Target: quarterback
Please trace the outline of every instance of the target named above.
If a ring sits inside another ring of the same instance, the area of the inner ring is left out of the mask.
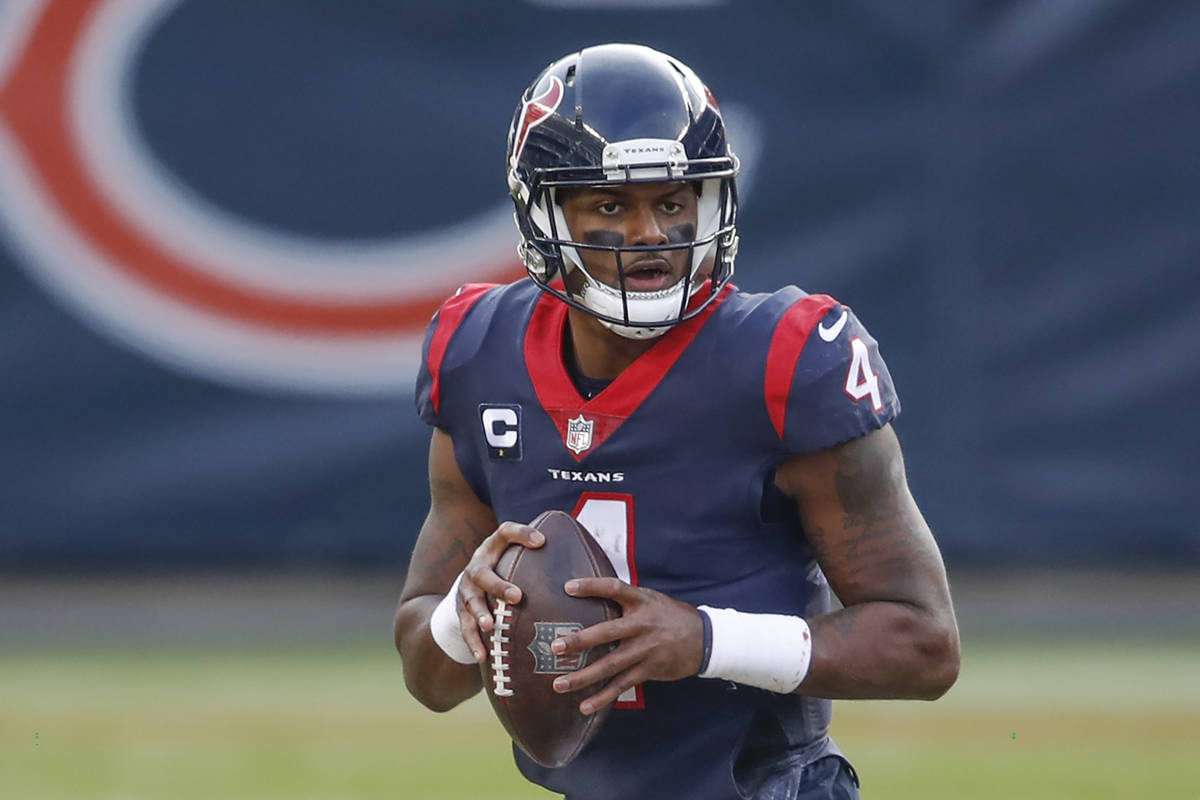
[[[511,542],[539,548],[542,535],[523,524],[549,508],[570,512],[597,537],[619,577],[571,580],[563,591],[608,598],[621,605],[623,617],[561,636],[550,647],[567,655],[615,641],[612,652],[555,680],[555,691],[581,691],[583,715],[613,704],[603,727],[577,759],[560,768],[541,767],[516,749],[517,766],[528,779],[574,800],[665,798],[708,800],[858,797],[858,775],[828,732],[833,698],[940,698],[955,681],[959,670],[958,632],[940,551],[908,488],[893,422],[901,406],[877,344],[847,305],[790,286],[768,294],[743,294],[731,282],[737,250],[737,157],[728,142],[718,103],[692,69],[646,46],[608,43],[567,55],[546,68],[521,97],[509,131],[506,167],[528,278],[506,286],[468,285],[444,303],[430,325],[416,391],[417,412],[433,428],[429,457],[431,507],[413,552],[393,630],[408,689],[435,711],[449,709],[478,692],[493,621],[485,594],[519,603],[522,590],[496,575],[498,557]]]

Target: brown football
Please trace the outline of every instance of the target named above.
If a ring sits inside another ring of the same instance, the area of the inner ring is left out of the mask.
[[[607,599],[570,597],[563,589],[566,580],[583,577],[616,577],[610,560],[588,531],[571,514],[551,509],[529,523],[547,538],[541,549],[510,545],[498,562],[495,572],[522,589],[523,599],[516,605],[488,596],[489,607],[493,610],[496,626],[489,639],[489,660],[481,665],[485,689],[496,714],[516,744],[537,763],[549,767],[561,767],[575,758],[598,731],[608,707],[586,717],[577,710],[582,700],[603,689],[603,682],[573,693],[559,694],[551,686],[558,675],[577,670],[597,660],[616,646],[608,645],[570,656],[556,656],[549,647],[554,638],[621,616],[620,607]]]

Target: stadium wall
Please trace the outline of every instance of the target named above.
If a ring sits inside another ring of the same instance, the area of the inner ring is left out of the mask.
[[[1199,426],[1188,403],[1200,392],[1200,156],[1200,5],[1181,3],[886,2],[786,3],[707,0],[479,2],[44,0],[0,4],[0,562],[8,568],[344,565],[401,568],[426,508],[425,431],[410,402],[421,331],[436,305],[460,283],[520,276],[503,175],[503,141],[518,94],[546,62],[578,46],[609,40],[639,41],[674,53],[697,69],[720,100],[745,167],[737,284],[752,292],[791,283],[847,301],[880,341],[906,409],[897,424],[914,489],[952,565],[1200,564]]]

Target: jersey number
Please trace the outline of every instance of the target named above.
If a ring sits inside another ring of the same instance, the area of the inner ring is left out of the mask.
[[[877,374],[871,367],[869,359],[869,352],[865,343],[859,337],[855,337],[850,340],[852,357],[844,388],[847,395],[858,403],[867,397],[871,398],[874,412],[879,412],[883,410],[883,404]]]
[[[633,496],[629,494],[586,492],[581,495],[573,515],[593,536],[608,556],[617,575],[621,580],[632,585],[638,584],[634,555],[634,535]],[[638,709],[645,708],[641,684],[621,693],[615,704],[615,708]]]

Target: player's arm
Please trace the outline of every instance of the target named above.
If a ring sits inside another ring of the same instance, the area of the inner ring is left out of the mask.
[[[431,506],[415,546],[394,621],[394,640],[404,664],[404,678],[410,692],[427,707],[439,711],[447,710],[480,691],[481,677],[477,663],[486,659],[485,637],[492,624],[484,592],[519,599],[519,590],[502,580],[492,571],[501,554],[511,541],[537,547],[541,543],[531,538],[534,531],[526,526],[509,523],[498,526],[494,512],[476,496],[459,469],[450,436],[435,427],[430,446],[429,463]],[[454,596],[447,599],[459,621],[455,630],[475,660],[467,665],[451,659],[434,638],[430,626],[435,609],[442,603],[460,573],[464,575]]]
[[[958,677],[960,651],[958,633],[942,558],[931,533],[908,488],[900,446],[890,425],[833,448],[791,458],[776,471],[776,484],[796,502],[817,559],[844,608],[808,621],[812,637],[812,654],[807,674],[796,693],[832,698],[897,698],[934,699],[945,693]]]
[[[576,652],[610,641],[622,642],[616,650],[579,671],[555,679],[557,691],[574,691],[611,677],[610,684],[580,704],[585,714],[613,701],[624,690],[644,680],[672,680],[691,675],[722,678],[776,691],[836,698],[900,698],[933,699],[943,694],[957,678],[959,662],[958,635],[943,564],[935,542],[907,487],[900,447],[890,425],[844,444],[787,460],[776,472],[776,484],[796,501],[820,564],[846,608],[807,621],[780,615],[744,614],[733,609],[697,609],[653,591],[606,578],[579,579],[568,593],[609,598],[623,605],[623,617],[569,635],[551,645],[556,652]],[[708,659],[706,640],[712,640],[712,654],[723,653],[719,670]],[[705,616],[710,620],[711,636],[702,629]],[[802,663],[797,661],[797,651],[806,653]]]

